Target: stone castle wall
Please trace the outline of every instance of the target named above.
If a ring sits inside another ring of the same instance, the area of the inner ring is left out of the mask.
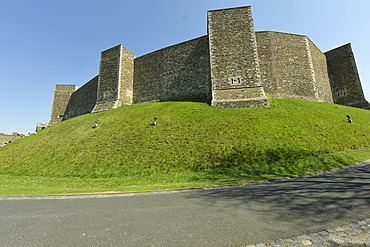
[[[327,66],[326,57],[316,45],[308,38],[307,38],[310,57],[310,61],[313,75],[313,82],[315,87],[317,99],[314,101],[333,103],[333,98],[329,79],[328,74]]]
[[[133,102],[137,103],[161,100],[198,99],[211,99],[211,93],[209,73],[209,56],[208,37],[204,36],[199,38],[165,48],[137,58],[134,61],[134,71]]]
[[[161,100],[172,100],[195,99],[211,100],[212,105],[220,108],[233,107],[269,107],[269,102],[265,92],[270,94],[273,98],[289,98],[340,104],[370,109],[370,104],[365,100],[354,57],[350,45],[346,45],[323,54],[307,36],[269,31],[255,32],[253,19],[250,6],[236,8],[208,11],[208,35],[168,47],[136,58],[134,54],[122,45],[115,46],[101,53],[101,61],[98,75],[78,90],[76,85],[56,85],[54,95],[50,125],[54,124],[66,119],[87,113],[108,110],[124,105]]]
[[[37,123],[36,127],[35,131],[36,129],[36,133],[37,132],[44,129],[49,127],[50,126],[50,122],[44,123],[41,122]]]
[[[2,145],[7,144],[9,143],[20,139],[24,137],[22,135],[10,136],[6,136],[0,135],[0,146],[4,146]]]
[[[325,55],[305,36],[269,31],[265,31],[256,33],[261,72],[262,81],[265,91],[275,98],[287,98],[326,102],[333,102],[332,99],[326,67]]]
[[[335,103],[350,106],[368,109],[370,109],[370,104],[366,100],[364,96],[353,52],[350,44],[347,44],[332,50],[325,53],[327,60],[329,75],[330,80],[333,94],[334,101]]]
[[[133,53],[123,46],[121,44],[121,51],[120,70],[119,75],[120,73],[119,82],[119,94],[118,101],[116,105],[116,107],[118,107],[124,105],[131,105],[133,102],[133,92],[134,64],[134,60],[136,57]]]
[[[70,100],[69,101],[64,115],[63,120],[65,120],[78,116],[89,113],[91,113],[94,108],[96,104],[97,95],[98,81],[99,76],[96,76],[77,90],[71,94]]]
[[[55,85],[52,104],[52,108],[50,120],[49,125],[51,126],[58,123],[62,121],[68,104],[70,99],[71,94],[77,90],[78,86],[76,85]]]
[[[262,86],[260,72],[256,40],[254,29],[254,24],[250,7],[242,7],[223,10],[208,11],[208,32],[210,48],[210,60],[212,87],[212,105],[220,108],[231,107],[268,107],[269,103]]]
[[[132,103],[132,98],[133,68],[135,55],[122,45],[118,45],[101,53],[101,60],[100,64],[98,85],[97,98],[97,103],[93,110],[95,112],[116,108],[122,105]]]

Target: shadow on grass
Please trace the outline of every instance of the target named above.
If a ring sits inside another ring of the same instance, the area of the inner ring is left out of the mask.
[[[297,149],[279,148],[272,148],[264,150],[251,148],[239,149],[235,148],[230,151],[220,151],[215,154],[210,152],[205,159],[206,161],[193,167],[194,170],[204,172],[212,181],[212,177],[218,179],[219,175],[225,175],[230,177],[234,177],[238,179],[263,180],[270,178],[285,177],[296,175],[311,173],[317,171],[327,170],[345,165],[345,161],[334,156],[328,156],[326,151],[312,151],[302,148]]]
[[[269,215],[275,218],[276,222],[293,222],[298,225],[307,220],[315,224],[336,224],[342,220],[355,221],[370,216],[370,164],[363,166],[351,167],[334,172],[306,177],[298,177],[291,179],[272,181],[265,183],[238,186],[211,190],[193,194],[189,197],[200,198],[212,205],[216,205],[218,201],[227,201],[228,207],[242,207],[263,215]],[[225,157],[216,156],[211,159],[212,163],[216,169],[208,171],[210,177],[217,176],[221,173],[228,174],[230,178],[263,178],[263,174],[273,173],[279,176],[279,170],[273,171],[280,165],[285,165],[280,174],[284,175],[295,170],[300,171],[296,167],[306,165],[312,168],[314,159],[319,159],[324,171],[330,164],[326,164],[321,155],[315,155],[305,151],[285,151],[271,152],[274,150],[268,150],[261,155],[270,156],[263,158],[265,166],[259,167],[248,162],[261,159],[257,157],[248,157],[252,153],[236,151]],[[340,158],[331,157],[330,162],[336,163],[337,167],[346,163]],[[310,157],[311,161],[305,164],[303,160],[305,155]],[[243,172],[242,169],[250,169]],[[239,169],[239,173],[234,171]]]

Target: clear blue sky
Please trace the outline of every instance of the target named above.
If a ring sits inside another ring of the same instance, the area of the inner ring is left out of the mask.
[[[370,101],[370,21],[369,14],[370,0],[216,0],[39,0],[0,0],[0,128],[0,132],[10,133],[14,131],[22,133],[34,132],[36,122],[48,122],[50,117],[52,97],[55,84],[76,84],[80,86],[98,74],[100,52],[119,44],[122,44],[138,56],[154,51],[167,46],[207,34],[207,10],[251,5],[256,31],[271,30],[306,35],[324,52],[350,42],[355,54],[359,71],[366,97]]]

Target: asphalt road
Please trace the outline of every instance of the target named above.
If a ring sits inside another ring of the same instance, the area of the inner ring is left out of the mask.
[[[40,197],[0,197],[0,246],[162,246],[236,246],[248,243],[257,243],[280,238],[315,232],[370,217],[370,164],[350,168],[329,174],[261,184],[212,189],[195,190],[176,192],[139,193],[127,194],[82,196]]]

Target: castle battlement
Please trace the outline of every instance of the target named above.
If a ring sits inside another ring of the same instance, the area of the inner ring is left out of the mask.
[[[211,101],[211,105],[219,108],[262,107],[270,107],[266,92],[274,98],[287,98],[334,103],[361,108],[370,109],[370,104],[365,100],[354,56],[350,44],[345,45],[324,53],[305,35],[294,34],[271,31],[254,31],[254,23],[250,6],[241,7],[208,11],[208,31],[207,35],[157,50],[145,55],[137,57],[124,46],[118,45],[102,52],[100,64],[99,74],[80,88],[74,85],[59,85],[55,87],[50,125],[87,113],[103,111],[126,105],[161,100],[200,99]]]

